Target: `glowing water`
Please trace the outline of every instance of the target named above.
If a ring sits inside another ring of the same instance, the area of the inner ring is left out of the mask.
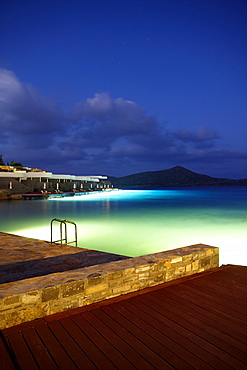
[[[237,188],[193,188],[154,190],[128,190],[108,192],[65,198],[60,198],[44,201],[1,201],[0,206],[1,213],[0,218],[1,224],[0,231],[42,239],[50,241],[50,221],[54,218],[67,219],[76,222],[78,229],[79,246],[86,248],[131,256],[137,256],[176,248],[199,243],[220,247],[220,264],[226,263],[247,265],[247,217],[247,190],[246,186]],[[70,241],[74,240],[73,227],[68,227]],[[59,238],[57,225],[55,239]]]

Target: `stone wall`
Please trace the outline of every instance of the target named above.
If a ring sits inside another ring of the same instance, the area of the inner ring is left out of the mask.
[[[0,189],[0,200],[9,200],[11,196],[10,191],[6,189]]]
[[[186,276],[214,268],[219,266],[219,248],[209,246],[202,244],[191,246],[154,254],[87,267],[81,269],[58,273],[24,280],[20,282],[9,283],[0,285],[0,329],[12,326],[56,313],[83,306],[128,293],[140,290],[144,288],[153,286]]]

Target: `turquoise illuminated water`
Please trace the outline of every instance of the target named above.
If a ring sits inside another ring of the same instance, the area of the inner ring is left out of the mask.
[[[158,252],[199,243],[220,247],[220,263],[225,264],[229,263],[247,265],[247,187],[218,187],[216,188],[189,188],[153,190],[123,190],[49,200],[25,201],[0,201],[0,231],[42,239],[50,241],[50,221],[54,218],[66,219],[76,222],[78,229],[79,246],[85,248],[132,256],[136,256]],[[69,239],[74,241],[73,227],[69,227]],[[58,225],[55,229],[58,238]]]

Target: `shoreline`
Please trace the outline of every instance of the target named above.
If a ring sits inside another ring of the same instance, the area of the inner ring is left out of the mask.
[[[87,195],[89,194],[103,192],[107,192],[119,190],[120,189],[115,188],[107,189],[109,188],[105,189],[94,190],[84,191],[70,191],[64,192],[60,191],[54,192],[44,192],[46,191],[38,192],[32,192],[17,194],[13,194],[9,191],[4,189],[0,189],[0,201],[3,200],[39,200],[37,199],[44,200],[50,198],[59,198],[70,197]]]

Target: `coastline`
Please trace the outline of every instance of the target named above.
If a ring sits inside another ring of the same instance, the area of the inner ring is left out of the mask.
[[[0,201],[3,200],[39,200],[37,199],[44,200],[50,198],[59,198],[70,197],[88,195],[88,194],[119,190],[115,188],[106,188],[108,189],[103,189],[95,190],[97,189],[86,191],[70,191],[64,192],[60,191],[54,192],[49,192],[45,191],[39,192],[32,192],[16,194],[12,194],[9,190],[1,189],[0,190]]]

